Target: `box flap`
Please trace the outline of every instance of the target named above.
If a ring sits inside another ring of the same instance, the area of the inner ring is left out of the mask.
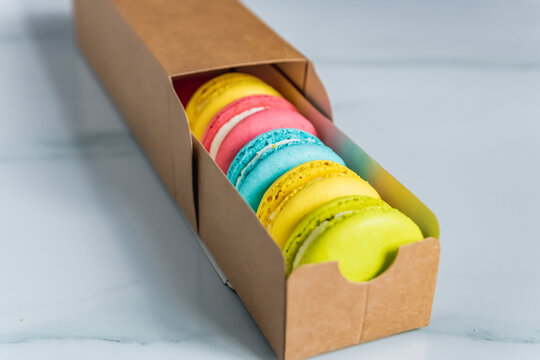
[[[337,262],[304,265],[292,273],[287,282],[287,309],[285,359],[290,360],[302,359],[337,349],[373,340],[393,334],[429,325],[439,260],[440,246],[436,238],[428,238],[421,241],[401,246],[393,263],[382,275],[368,282],[350,282],[341,275]]]
[[[306,61],[305,57],[279,36],[237,0],[154,0],[148,1],[114,0],[114,4],[170,76],[222,68],[261,63],[291,62]]]

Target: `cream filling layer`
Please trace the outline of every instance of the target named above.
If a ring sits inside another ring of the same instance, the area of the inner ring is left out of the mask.
[[[279,141],[275,143],[267,145],[257,152],[255,156],[251,160],[242,170],[238,178],[237,179],[235,186],[237,188],[244,176],[246,169],[250,168],[252,164],[256,162],[267,152],[278,146],[283,145],[290,143],[297,142],[301,142],[301,140],[299,139],[287,139],[285,140]]]
[[[210,150],[209,152],[212,159],[215,160],[218,151],[222,143],[225,138],[234,127],[246,118],[251,115],[262,110],[266,109],[266,107],[255,107],[244,111],[238,114],[233,117],[218,130],[211,143]]]
[[[292,269],[296,269],[298,266],[305,253],[310,246],[313,241],[323,232],[325,228],[329,223],[331,221],[335,219],[351,213],[355,212],[355,210],[348,210],[335,214],[333,218],[325,221],[320,224],[314,229],[311,232],[307,238],[303,243],[298,251],[295,256]]]

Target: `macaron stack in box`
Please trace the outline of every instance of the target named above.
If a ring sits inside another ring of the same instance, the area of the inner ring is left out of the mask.
[[[412,220],[383,201],[372,186],[347,167],[343,160],[320,140],[312,123],[302,115],[272,87],[254,76],[242,73],[226,73],[209,80],[197,89],[186,106],[186,112],[193,135],[200,141],[256,215],[283,252],[288,274],[301,265],[337,260],[343,276],[352,281],[367,281],[381,274],[393,262],[399,246],[423,239],[421,231]]]

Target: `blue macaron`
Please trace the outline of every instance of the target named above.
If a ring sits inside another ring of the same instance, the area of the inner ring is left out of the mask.
[[[304,131],[296,129],[277,129],[263,133],[245,145],[237,154],[228,170],[227,177],[254,211],[256,210],[265,192],[272,184],[276,180],[287,171],[305,162],[316,160],[329,160],[344,165],[344,161],[331,149],[325,145],[316,137]]]

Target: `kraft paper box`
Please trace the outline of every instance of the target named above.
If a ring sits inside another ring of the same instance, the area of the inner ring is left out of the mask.
[[[333,124],[329,100],[311,62],[276,34],[240,3],[234,0],[74,0],[75,24],[79,47],[113,99],[165,185],[208,250],[212,261],[241,299],[280,359],[299,359],[429,325],[439,259],[438,223],[433,213]],[[214,75],[230,71],[242,71],[258,76],[273,86],[299,109],[301,113],[313,122],[321,139],[344,159],[348,166],[373,185],[384,200],[410,217],[419,225],[427,239],[400,248],[396,259],[388,270],[370,282],[354,283],[342,278],[336,262],[303,266],[287,278],[282,253],[250,209],[198,141],[191,135],[183,105],[198,84]]]

